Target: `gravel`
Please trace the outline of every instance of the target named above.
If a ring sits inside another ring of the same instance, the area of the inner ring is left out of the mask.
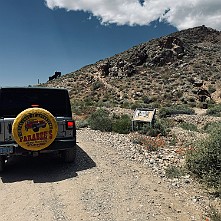
[[[165,138],[165,146],[160,148],[156,151],[151,151],[145,150],[144,146],[134,142],[134,137],[138,136],[137,132],[125,135],[109,132],[102,132],[85,128],[77,131],[78,135],[89,142],[92,141],[109,149],[115,150],[123,159],[135,162],[141,164],[145,168],[150,168],[152,172],[153,176],[161,178],[156,186],[155,192],[157,190],[157,186],[161,185],[161,182],[166,182],[173,195],[181,201],[188,202],[189,204],[193,204],[197,206],[199,210],[203,210],[205,215],[209,208],[211,203],[220,206],[220,202],[208,195],[207,191],[199,184],[194,180],[193,180],[189,174],[185,173],[176,178],[168,178],[166,175],[166,170],[172,166],[181,167],[185,164],[185,153],[186,149],[180,147],[179,144],[185,143],[188,134],[188,140],[192,142],[202,138],[202,133],[185,131],[175,127],[172,132],[177,134],[179,141],[175,146],[170,145],[170,139]],[[94,196],[93,195],[90,190],[89,193],[85,193],[85,198]],[[107,199],[102,205],[106,205],[106,207],[112,207],[110,206]],[[98,217],[102,210],[100,211],[95,211],[94,215]],[[146,216],[138,220],[149,220]],[[196,217],[192,216],[191,220],[198,220]],[[174,205],[167,205],[172,209]],[[154,203],[154,199],[148,199],[151,201]],[[180,213],[179,209],[175,212]],[[115,161],[113,160],[112,164],[114,165]],[[89,204],[88,210],[91,209]],[[128,212],[130,212],[130,208],[128,208]],[[103,199],[102,195],[100,199]],[[161,220],[167,220],[166,218]],[[206,137],[205,133],[204,137]]]

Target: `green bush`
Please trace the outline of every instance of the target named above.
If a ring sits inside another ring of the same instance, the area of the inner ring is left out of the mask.
[[[137,108],[142,108],[146,105],[145,104],[138,101],[135,102],[130,105],[130,109],[135,110]]]
[[[191,123],[185,122],[183,122],[179,124],[180,127],[185,130],[194,131],[198,131],[197,126]]]
[[[131,119],[129,115],[123,115],[118,118],[114,119],[112,125],[112,130],[117,133],[124,134],[128,134],[131,130]]]
[[[181,98],[183,95],[183,91],[182,90],[178,90],[175,95],[176,97]]]
[[[156,136],[160,134],[160,135],[165,136],[166,136],[167,133],[166,126],[163,121],[159,120],[156,120],[154,123],[152,128],[150,128],[149,132],[148,130],[148,135],[151,136]]]
[[[99,82],[101,81],[97,81],[93,83],[92,86],[92,90],[96,90],[103,86],[103,83]]]
[[[208,115],[220,117],[221,115],[221,104],[217,104],[219,105],[214,105],[208,108],[206,114]]]
[[[173,166],[175,165],[171,165],[165,169],[165,175],[166,177],[171,179],[174,178],[178,178],[182,176],[183,174],[184,176],[184,171],[181,167]]]
[[[142,101],[143,99],[143,103],[148,104],[152,102],[152,99],[151,98],[147,96],[143,96]]]
[[[208,88],[208,92],[211,94],[215,92],[216,90],[216,89],[213,85],[209,85]]]
[[[204,131],[208,133],[213,133],[218,130],[221,130],[221,122],[210,122],[206,124],[203,128]]]
[[[121,108],[124,108],[129,109],[131,105],[128,101],[124,101],[122,105],[121,104]]]
[[[221,219],[221,213],[219,213],[219,211],[215,208],[211,206],[210,207],[209,216],[211,220],[212,221],[220,221]]]
[[[112,131],[112,121],[107,110],[101,109],[99,109],[92,113],[88,120],[89,125],[91,128],[91,129],[103,131],[103,132],[105,131],[109,132]]]
[[[221,189],[220,187],[221,183],[221,139],[220,132],[221,134],[221,129],[217,130],[212,132],[209,139],[199,142],[198,145],[195,150],[192,151],[187,154],[187,159],[186,164],[188,169],[193,172],[196,176],[204,181],[209,185],[219,189],[220,191]]]
[[[76,129],[84,128],[88,126],[88,121],[86,120],[78,120],[74,123],[76,123]]]
[[[139,131],[141,134],[145,134],[152,137],[155,137],[159,135],[165,136],[167,134],[168,130],[166,123],[162,120],[156,120],[152,125],[148,124],[144,123],[146,124],[141,124],[141,126],[137,125],[138,126],[134,128]]]
[[[88,123],[91,129],[103,131],[104,133],[104,131],[108,132],[113,131],[117,133],[126,134],[130,132],[131,130],[131,119],[129,115],[125,115],[119,116],[115,115],[115,114],[111,117],[109,112],[107,110],[100,108],[102,109],[99,109],[92,114],[91,115],[88,120]]]
[[[72,112],[78,115],[87,114],[88,114],[94,111],[95,109],[96,108],[92,105],[88,103],[90,102],[88,100],[84,101],[76,100],[75,101],[71,101],[71,106]]]
[[[194,110],[185,105],[173,105],[175,106],[166,107],[162,107],[159,111],[159,117],[164,118],[172,115],[179,114],[193,114],[195,113]]]

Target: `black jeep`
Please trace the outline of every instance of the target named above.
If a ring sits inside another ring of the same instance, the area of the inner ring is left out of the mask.
[[[48,153],[56,151],[62,155],[65,162],[74,162],[76,155],[76,129],[74,119],[73,121],[68,91],[65,89],[43,88],[37,87],[5,87],[0,89],[0,171],[3,171],[6,161],[10,156],[19,155],[33,155],[35,156],[41,153]],[[52,131],[52,122],[54,125],[54,131]],[[47,146],[48,139],[51,139]]]

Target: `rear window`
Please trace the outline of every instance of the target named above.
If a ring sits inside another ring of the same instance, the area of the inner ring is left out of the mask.
[[[62,116],[71,117],[71,110],[68,92],[67,90],[59,89],[55,89],[33,88],[2,88],[0,91],[0,117],[14,117],[18,115],[22,111],[28,108],[32,107],[32,105],[37,105],[41,108],[43,108],[47,110],[57,117]]]

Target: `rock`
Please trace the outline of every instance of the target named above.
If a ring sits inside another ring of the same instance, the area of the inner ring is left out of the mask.
[[[152,164],[156,163],[155,162],[155,159],[151,159],[148,161]]]

